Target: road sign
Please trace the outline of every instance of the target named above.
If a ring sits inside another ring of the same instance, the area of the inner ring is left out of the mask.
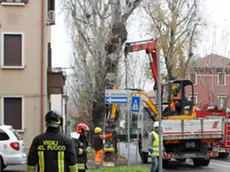
[[[136,95],[134,96],[132,96],[131,107],[131,112],[134,113],[138,113],[140,111],[141,101],[140,96]]]
[[[127,104],[128,102],[128,94],[127,90],[118,90],[109,89],[105,90],[105,104]]]

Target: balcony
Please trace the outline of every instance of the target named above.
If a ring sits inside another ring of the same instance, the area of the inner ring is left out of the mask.
[[[65,75],[64,71],[60,68],[48,68],[48,74],[47,72],[48,82],[48,94],[63,94],[63,90],[65,85]]]

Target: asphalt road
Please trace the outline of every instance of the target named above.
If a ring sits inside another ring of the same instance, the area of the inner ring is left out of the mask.
[[[193,162],[188,160],[184,163],[179,163],[176,161],[174,161],[170,162],[169,167],[166,169],[164,169],[164,172],[176,172],[180,171],[199,172],[229,172],[230,164],[230,160],[211,160],[211,161],[208,167],[194,167],[192,163]],[[142,165],[141,160],[139,154],[137,154],[137,163],[136,160],[136,147],[134,143],[131,143],[130,148],[130,164],[133,165]],[[17,166],[19,165],[15,166],[9,166],[3,171],[6,172],[25,172],[26,170],[26,166],[24,165]],[[118,147],[119,150],[121,155],[125,156],[127,158],[128,151],[125,143],[120,143]],[[151,159],[149,157],[149,163],[146,165],[150,167],[151,163]]]
[[[188,160],[184,163],[180,163],[176,161],[171,161],[168,168],[163,170],[165,171],[163,172],[176,172],[180,171],[199,172],[229,172],[230,166],[230,160],[211,160],[211,161],[208,167],[194,167],[192,163],[192,161]],[[138,153],[137,164],[136,161],[136,147],[134,143],[131,143],[130,148],[130,164],[135,165],[142,165],[141,160]],[[128,150],[125,143],[120,143],[119,146],[119,150],[120,154],[126,157],[127,159],[128,155]],[[149,157],[149,160],[150,162],[146,165],[150,167],[151,163],[151,160]]]

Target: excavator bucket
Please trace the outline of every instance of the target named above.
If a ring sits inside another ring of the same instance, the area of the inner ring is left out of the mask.
[[[106,167],[111,167],[115,166],[116,162],[117,154],[116,148],[117,150],[116,132],[115,133],[116,123],[116,117],[118,116],[117,105],[113,104],[109,110],[104,125],[105,126],[104,130],[107,134],[112,132],[112,137],[107,139],[104,139],[104,144],[103,153],[104,151],[103,159],[103,163],[102,165]],[[116,89],[116,88],[117,87],[113,88]],[[111,110],[111,114],[110,112]]]
[[[116,162],[117,154],[116,148],[117,150],[116,141],[116,134],[117,133],[113,132],[113,137],[104,144],[104,149],[103,164],[101,164],[105,167],[111,167],[115,166]]]

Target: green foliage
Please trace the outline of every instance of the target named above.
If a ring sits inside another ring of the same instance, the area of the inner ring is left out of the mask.
[[[190,60],[194,57],[193,54],[194,49],[199,40],[199,34],[205,25],[205,23],[199,12],[200,6],[200,0],[163,0],[159,1],[155,1],[151,4],[149,4],[144,7],[144,11],[146,12],[149,17],[150,21],[150,30],[158,40],[158,48],[162,48],[167,71],[167,75],[170,80],[176,77],[183,78],[185,77]]]
[[[103,168],[99,169],[89,170],[91,172],[145,172],[150,170],[148,167],[144,166],[133,166],[131,167],[123,167],[107,168]]]
[[[149,63],[147,62],[143,64],[143,65],[145,76],[148,78],[146,79],[153,80],[151,68],[149,67]]]

